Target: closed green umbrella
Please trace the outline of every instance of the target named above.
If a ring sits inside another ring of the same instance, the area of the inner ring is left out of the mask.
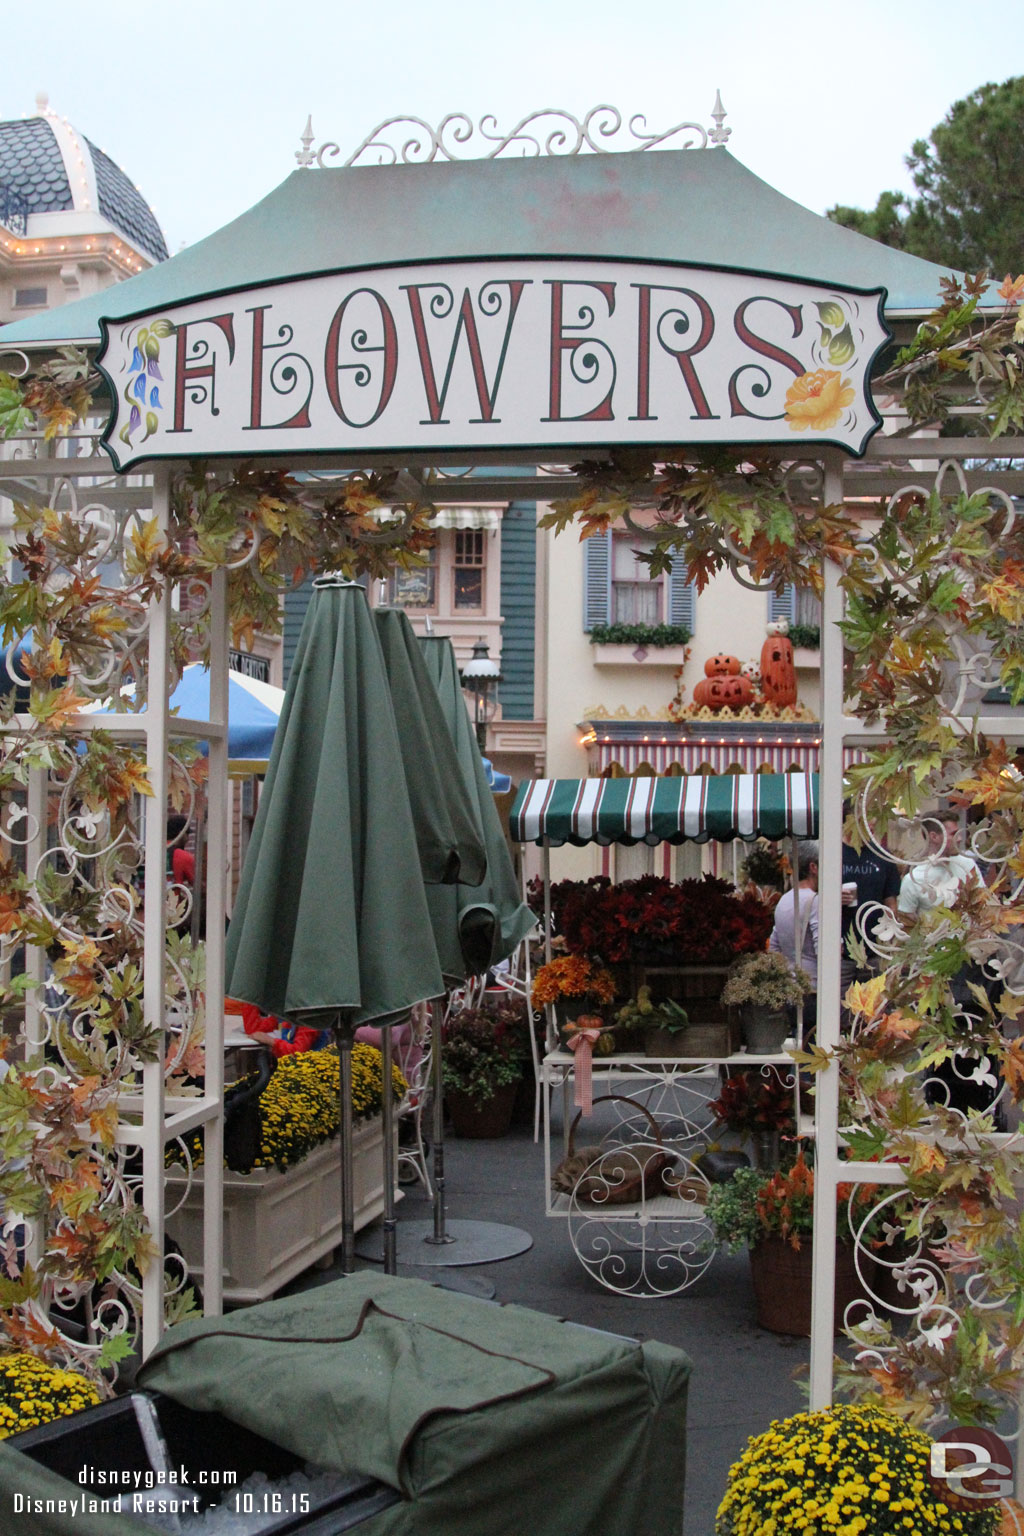
[[[537,920],[520,898],[516,877],[480,751],[463,696],[455,654],[449,637],[419,636],[424,658],[455,747],[463,782],[479,816],[487,855],[487,870],[482,882],[430,887],[426,892],[445,978],[452,986],[471,976],[482,976],[494,965],[509,957]],[[435,1263],[485,1262],[512,1256],[530,1245],[528,1235],[515,1228],[483,1222],[446,1223],[442,1097],[442,1058],[440,1032],[437,1028],[433,1055],[434,1121],[434,1196],[432,1233],[425,1223],[403,1223],[411,1252],[424,1242],[437,1251],[428,1260],[419,1246],[419,1262]]]
[[[356,1025],[396,1023],[417,1003],[444,993],[420,869],[420,860],[383,654],[362,587],[330,576],[317,581],[303,625],[254,830],[245,862],[226,947],[226,987],[229,994],[285,1019],[334,1027],[342,1059],[342,1268],[353,1268],[353,1191],[351,1183],[351,1042]]]
[[[377,607],[373,612],[391,693],[424,882],[429,884],[480,883],[487,873],[487,858],[478,806],[464,779],[442,706],[412,625],[403,609]]]
[[[522,901],[514,868],[461,689],[457,663],[449,637],[420,636],[420,644],[455,746],[463,776],[480,816],[487,855],[487,871],[482,883],[459,882],[452,891],[434,888],[427,895],[435,919],[439,907],[449,913],[458,936],[461,967],[456,979],[482,974],[513,953],[519,943],[535,927],[536,917]],[[451,960],[450,950],[441,954],[446,973]]]

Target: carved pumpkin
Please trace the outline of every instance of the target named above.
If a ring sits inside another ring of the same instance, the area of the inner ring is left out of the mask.
[[[750,682],[741,676],[727,675],[708,676],[697,683],[694,689],[694,700],[698,707],[706,706],[715,711],[727,706],[737,711],[753,701],[753,691]]]
[[[781,708],[793,705],[797,700],[797,688],[792,644],[787,635],[769,633],[761,651],[761,670],[762,692],[765,699]]]
[[[719,653],[706,660],[704,667],[705,673],[708,678],[723,676],[738,676],[742,668],[738,658],[723,653]]]

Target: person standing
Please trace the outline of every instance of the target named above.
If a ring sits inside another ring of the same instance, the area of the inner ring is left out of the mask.
[[[803,1038],[805,1042],[812,1038],[816,1022],[818,934],[819,843],[809,840],[797,844],[797,884],[781,896],[774,910],[773,927],[768,950],[779,952],[808,975],[812,990],[803,1001]]]
[[[871,949],[867,948],[866,967],[861,971],[848,951],[846,942],[851,936],[870,945],[881,915],[877,908],[883,907],[895,914],[902,880],[897,865],[865,844],[859,851],[845,842],[842,847],[842,894],[841,921],[842,951],[840,967],[842,993],[856,980],[865,979],[877,969]]]
[[[898,911],[910,917],[940,907],[952,907],[965,884],[982,880],[981,870],[973,858],[959,851],[960,819],[957,812],[939,812],[927,821],[928,854],[925,860],[913,866],[902,879],[898,901]],[[933,1068],[927,1096],[931,1102],[942,1102],[959,1111],[992,1109],[994,1095],[990,1086],[974,1081],[950,1059]],[[950,988],[955,1005],[970,1030],[973,1017],[971,984],[984,985],[984,976],[979,967],[971,964],[950,979]],[[954,1053],[969,1067],[980,1060],[978,1053],[961,1047]]]
[[[975,859],[959,851],[957,846],[960,833],[960,818],[956,812],[943,812],[928,819],[926,831],[928,845],[927,858],[912,867],[902,879],[898,899],[898,911],[910,915],[940,906],[949,907],[954,903],[962,886],[972,879],[981,880],[981,873]]]

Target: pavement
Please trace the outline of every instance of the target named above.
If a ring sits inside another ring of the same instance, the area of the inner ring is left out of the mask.
[[[766,1429],[771,1420],[800,1411],[805,1401],[793,1374],[808,1362],[809,1342],[767,1333],[756,1326],[747,1254],[732,1256],[719,1252],[693,1286],[674,1296],[646,1299],[615,1294],[590,1277],[572,1247],[565,1219],[545,1216],[543,1143],[534,1143],[531,1126],[515,1129],[506,1137],[494,1141],[446,1138],[445,1161],[448,1218],[452,1221],[486,1222],[524,1230],[534,1239],[528,1250],[503,1261],[441,1269],[408,1268],[402,1261],[398,1272],[452,1284],[491,1282],[497,1302],[514,1303],[594,1328],[643,1340],[652,1339],[683,1349],[692,1361],[688,1413],[685,1536],[713,1536],[716,1510],[724,1491],[728,1469],[744,1448],[748,1437]],[[398,1208],[400,1261],[409,1251],[401,1236],[403,1224],[430,1221],[432,1207],[418,1185],[406,1189]],[[288,1289],[295,1290],[337,1279],[337,1267],[307,1272]],[[372,1267],[369,1260],[357,1260],[357,1267]]]

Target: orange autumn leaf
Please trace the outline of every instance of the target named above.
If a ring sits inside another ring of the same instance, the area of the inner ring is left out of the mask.
[[[911,1178],[933,1170],[939,1171],[946,1166],[946,1158],[940,1149],[931,1143],[915,1140],[912,1146],[908,1170]]]
[[[1000,574],[987,583],[980,584],[978,594],[995,612],[1012,623],[1020,623],[1024,616],[1024,564],[1009,557],[1003,564]]]
[[[1000,741],[992,746],[981,763],[976,766],[974,773],[958,780],[955,787],[958,795],[964,797],[969,803],[982,805],[988,811],[993,810],[1010,797],[1016,795],[1015,782],[1004,773],[1010,761],[1005,742]]]
[[[1024,1037],[1018,1037],[1007,1043],[1002,1065],[1002,1071],[1015,1099],[1019,1101],[1024,1098]]]
[[[878,1021],[877,1026],[878,1033],[883,1039],[898,1040],[906,1040],[911,1038],[922,1025],[922,1020],[906,1014],[899,1010],[884,1014]]]
[[[1024,273],[1014,278],[1008,272],[997,291],[998,295],[1008,303],[1015,303],[1024,298]]]
[[[118,1111],[116,1101],[112,1101],[100,1109],[91,1111],[89,1115],[89,1124],[91,1134],[98,1139],[103,1147],[112,1148],[116,1142],[116,1133],[118,1121]]]

